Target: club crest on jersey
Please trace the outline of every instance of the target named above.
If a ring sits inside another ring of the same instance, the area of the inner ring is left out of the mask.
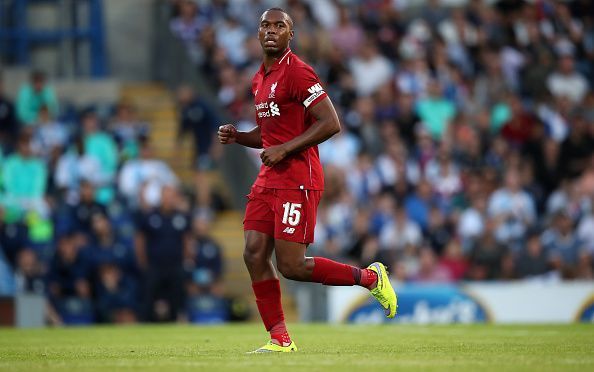
[[[274,99],[275,97],[275,90],[277,86],[278,82],[272,83],[270,93],[268,97],[270,99]]]

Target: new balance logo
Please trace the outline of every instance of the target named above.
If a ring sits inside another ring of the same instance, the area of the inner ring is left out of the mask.
[[[283,233],[292,234],[295,232],[295,228],[290,227],[286,227],[283,231]]]
[[[311,95],[312,94],[319,92],[324,90],[323,89],[319,82],[317,83],[309,88],[308,87],[308,91]]]
[[[269,104],[271,116],[280,116],[280,110],[278,106],[279,105],[274,102],[270,102],[270,106]]]

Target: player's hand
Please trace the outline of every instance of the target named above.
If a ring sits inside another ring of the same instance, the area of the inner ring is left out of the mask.
[[[221,126],[220,126],[217,133],[219,141],[222,144],[231,144],[236,142],[237,129],[231,124],[226,124]]]
[[[266,149],[260,153],[260,157],[264,165],[271,167],[273,166],[282,160],[287,156],[287,151],[283,145],[275,145],[277,146],[272,146]]]

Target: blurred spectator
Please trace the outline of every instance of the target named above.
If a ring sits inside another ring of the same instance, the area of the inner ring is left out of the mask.
[[[136,310],[137,299],[135,286],[131,279],[125,276],[117,265],[106,263],[98,266],[98,285],[96,291],[98,320],[103,322],[122,323],[133,323],[137,321]]]
[[[542,244],[540,236],[538,233],[532,232],[528,234],[525,249],[520,253],[515,266],[515,271],[518,278],[528,278],[546,274],[551,268],[547,254]]]
[[[64,124],[56,121],[52,118],[47,106],[43,106],[39,109],[38,118],[34,131],[32,145],[36,154],[46,160],[46,163],[55,163],[61,151],[65,146],[68,140],[68,132]]]
[[[427,164],[425,170],[425,175],[428,181],[436,192],[445,206],[448,206],[450,200],[455,194],[461,190],[462,184],[458,167],[453,160],[450,151],[449,146],[444,142],[439,150],[436,158],[430,160]]]
[[[462,246],[465,252],[468,252],[478,238],[482,235],[484,231],[487,206],[487,201],[481,194],[471,199],[469,207],[465,208],[459,216],[458,223],[457,233],[461,240]]]
[[[339,9],[339,21],[337,27],[336,27],[330,31],[330,36],[332,44],[337,48],[340,49],[347,58],[355,55],[359,50],[364,42],[364,35],[363,31],[359,25],[351,21],[351,16],[349,13],[349,9],[345,6],[341,6]]]
[[[446,247],[445,247],[443,255],[440,261],[440,266],[446,268],[449,272],[448,277],[452,280],[456,281],[460,280],[464,278],[468,269],[468,261],[466,257],[463,252],[461,244],[455,240],[450,240]]]
[[[162,188],[166,186],[175,186],[178,182],[177,178],[173,172],[165,162],[154,157],[150,143],[148,138],[141,143],[140,156],[138,159],[132,159],[125,162],[120,172],[118,183],[121,194],[126,198],[129,205],[134,207],[139,206],[153,208],[159,205]]]
[[[574,57],[569,54],[564,54],[560,56],[557,70],[550,75],[547,80],[547,84],[548,88],[553,95],[557,97],[568,97],[573,104],[577,104],[581,102],[585,96],[589,88],[588,83],[584,76],[575,70]]]
[[[430,243],[432,248],[441,256],[445,246],[453,239],[453,231],[452,227],[443,211],[435,206],[430,209],[429,213],[428,226],[427,231],[425,234],[426,241]]]
[[[18,131],[18,124],[13,103],[5,94],[4,87],[3,77],[0,73],[0,144],[3,155],[7,150],[11,150],[13,148],[13,144],[17,137]]]
[[[510,119],[502,126],[501,133],[502,137],[506,139],[511,146],[519,148],[527,142],[531,137],[533,132],[533,128],[537,125],[535,115],[525,111],[518,96],[513,96],[509,99],[510,115]]]
[[[135,158],[138,154],[139,141],[143,138],[148,136],[148,125],[139,120],[135,109],[129,102],[120,102],[117,106],[115,115],[111,120],[109,128],[119,146],[121,154],[123,159]]]
[[[102,213],[97,211],[91,215],[92,238],[89,243],[88,252],[89,259],[93,269],[98,270],[102,264],[114,265],[121,271],[121,275],[127,276],[133,278],[137,273],[136,257],[132,245],[122,238],[117,234],[107,216]]]
[[[88,112],[82,117],[83,138],[84,142],[85,154],[96,158],[101,166],[100,171],[106,182],[100,187],[98,187],[96,197],[99,202],[106,204],[110,202],[114,196],[114,190],[110,183],[114,181],[118,163],[118,153],[116,144],[111,136],[100,128],[99,120],[95,112]]]
[[[196,2],[192,0],[182,0],[178,2],[177,11],[178,9],[178,15],[171,20],[169,26],[172,33],[178,38],[183,41],[194,61],[199,60],[199,51],[197,47],[197,42],[199,39],[201,33],[208,24],[205,19],[204,19],[198,15],[198,6]]]
[[[333,165],[345,170],[355,163],[358,154],[361,146],[360,140],[352,133],[346,130],[341,130],[340,132],[328,140],[319,145],[320,160],[327,165]]]
[[[433,190],[431,184],[426,179],[422,179],[416,186],[414,193],[410,193],[404,201],[404,205],[407,212],[411,219],[415,221],[425,233],[427,231],[429,224],[429,217],[430,209],[434,206],[436,201],[434,198]]]
[[[415,222],[411,220],[402,206],[396,205],[393,209],[394,211],[388,222],[384,225],[380,232],[380,244],[384,250],[388,250],[396,252],[403,249],[407,246],[418,246],[421,242],[422,237],[420,227]]]
[[[189,86],[181,86],[178,90],[178,100],[180,108],[180,123],[178,131],[178,143],[183,135],[189,132],[194,142],[195,165],[198,170],[210,170],[213,166],[213,147],[217,143],[213,141],[216,134],[216,130],[220,122],[214,111],[210,108],[208,103],[200,96],[195,94],[194,90]]]
[[[22,85],[19,91],[16,103],[17,115],[20,122],[26,125],[34,125],[38,120],[39,111],[44,105],[53,117],[58,116],[58,103],[54,89],[47,83],[45,74],[39,71],[35,71],[31,74],[30,83]]]
[[[419,52],[415,52],[415,54],[406,57],[403,62],[395,77],[396,87],[400,94],[410,96],[415,99],[415,100],[425,96],[431,79],[431,72],[424,55]]]
[[[585,249],[585,243],[580,240],[574,228],[572,219],[565,211],[561,211],[555,214],[551,226],[542,235],[542,242],[549,255],[549,259],[553,268],[559,271],[564,278],[591,278],[592,274],[592,270],[589,252]]]
[[[387,144],[386,151],[376,159],[376,165],[383,185],[391,187],[395,186],[400,180],[406,184],[416,184],[419,182],[421,175],[418,163],[410,159],[407,149],[401,142],[396,141],[392,141]]]
[[[495,235],[498,241],[509,243],[516,242],[523,237],[528,228],[534,224],[536,217],[536,212],[534,202],[531,196],[521,189],[520,176],[518,171],[513,169],[506,172],[504,182],[504,186],[496,191],[490,198],[488,204],[488,213],[490,218],[492,218],[495,225]]]
[[[177,190],[170,186],[166,186],[161,189],[160,207],[139,214],[137,224],[137,233],[135,241],[135,248],[139,267],[143,271],[144,297],[145,304],[144,313],[144,319],[150,321],[176,320],[183,315],[183,290],[184,278],[182,268],[185,260],[190,258],[191,246],[190,219],[177,207],[178,199]]]
[[[106,207],[96,201],[96,190],[90,182],[86,181],[82,181],[80,185],[80,198],[77,203],[69,207],[68,226],[64,229],[67,231],[73,231],[84,236],[86,242],[92,238],[93,234],[93,230],[92,219],[95,214],[106,214]]]
[[[220,296],[222,293],[221,282],[224,266],[222,250],[219,244],[210,236],[209,231],[211,227],[209,217],[202,215],[198,215],[193,218],[193,225],[192,229],[194,241],[191,246],[191,255],[186,268],[190,274],[190,278],[188,291],[190,295],[207,294],[216,294]]]
[[[27,133],[23,133],[18,139],[17,148],[17,152],[7,157],[2,166],[2,178],[4,190],[4,205],[11,211],[18,214],[22,211],[34,211],[43,216],[49,216],[49,211],[44,199],[47,183],[48,170],[46,166],[42,160],[33,156],[32,146],[30,137]]]
[[[448,282],[452,280],[449,270],[440,264],[434,251],[428,247],[420,249],[419,256],[419,267],[417,273],[411,279],[416,282],[429,282],[431,283]]]
[[[225,51],[227,57],[232,64],[236,66],[242,66],[247,60],[247,55],[245,47],[245,41],[247,40],[248,36],[246,32],[241,26],[241,25],[236,17],[228,15],[221,26],[225,28],[225,32],[216,33],[217,44]]]
[[[351,175],[347,178],[347,183],[352,195],[353,195],[357,202],[363,205],[370,201],[371,197],[379,191],[381,187],[380,179],[374,166],[372,157],[367,152],[360,152],[354,165],[354,169],[351,168]]]
[[[29,293],[41,295],[45,294],[45,284],[44,269],[42,264],[38,259],[36,253],[31,249],[23,249],[18,253],[17,266],[15,271],[16,289],[17,293]]]
[[[559,164],[563,164],[562,171],[565,177],[574,178],[582,174],[586,168],[588,160],[594,152],[594,131],[589,128],[594,123],[588,123],[582,112],[573,115],[570,134],[561,145],[559,157]]]
[[[357,56],[352,59],[349,67],[354,79],[355,87],[358,95],[363,96],[367,96],[372,94],[390,78],[393,69],[388,59],[383,56],[379,53],[373,40],[367,39],[362,45]]]
[[[396,110],[397,115],[396,118],[398,124],[397,127],[400,138],[404,141],[408,148],[413,149],[416,144],[416,132],[420,119],[415,109],[413,96],[409,94],[401,93],[397,99]]]
[[[501,275],[503,261],[507,251],[505,247],[497,241],[495,234],[496,225],[494,221],[487,221],[485,228],[484,233],[474,245],[469,255],[469,268],[467,274],[468,278],[472,280],[490,280],[499,279]]]
[[[69,297],[88,298],[91,296],[91,288],[89,282],[90,273],[88,265],[80,251],[80,246],[78,246],[74,235],[67,234],[62,236],[58,239],[56,254],[49,268],[47,279],[48,290],[50,299],[54,304]]]
[[[429,132],[434,139],[439,140],[443,139],[448,130],[449,125],[456,113],[456,108],[451,102],[443,98],[441,90],[442,88],[437,80],[432,80],[428,86],[428,97],[419,100],[417,104],[417,112],[424,126]]]

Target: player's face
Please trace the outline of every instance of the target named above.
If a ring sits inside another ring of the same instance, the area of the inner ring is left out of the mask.
[[[274,56],[284,52],[293,36],[293,32],[287,15],[281,11],[272,10],[264,13],[261,18],[260,22],[258,35],[260,43],[265,54]]]

